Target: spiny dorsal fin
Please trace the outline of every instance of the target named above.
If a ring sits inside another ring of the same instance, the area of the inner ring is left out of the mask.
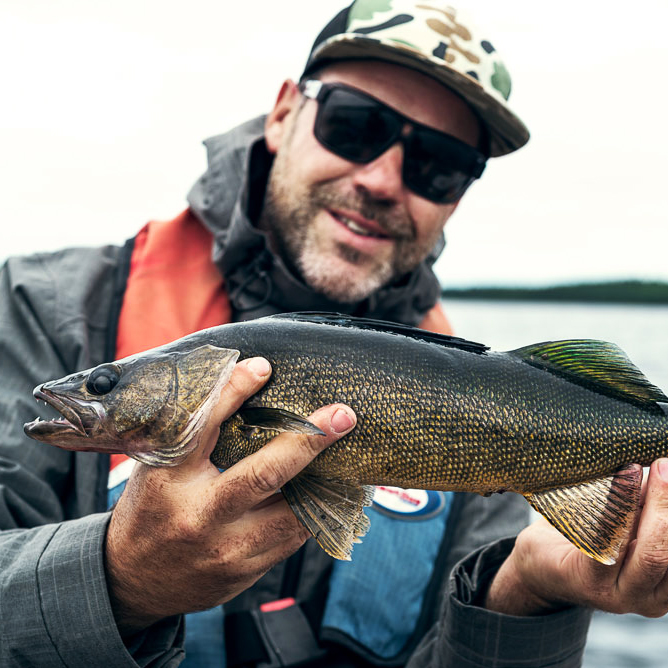
[[[329,312],[296,312],[284,314],[278,314],[270,316],[272,318],[326,325],[370,330],[400,335],[415,339],[448,347],[452,347],[476,353],[483,353],[489,350],[488,346],[461,338],[437,333],[398,323]]]
[[[363,511],[363,507],[372,505],[374,488],[370,486],[352,485],[340,481],[320,479],[303,472],[282,487],[283,494],[294,513],[312,534],[320,546],[332,557],[342,560],[350,560],[353,545],[368,531],[369,521]]]
[[[290,432],[313,435],[326,435],[323,431],[315,425],[297,414],[283,409],[264,407],[246,407],[239,408],[238,415],[242,418],[245,427],[250,427],[262,429],[273,430],[281,432]]]
[[[611,476],[571,486],[525,495],[526,500],[573,544],[591,557],[602,563],[610,565],[615,563],[633,525],[639,502],[642,478],[642,467],[630,465]]]
[[[547,342],[532,345],[508,352],[521,358],[532,365],[566,377],[587,387],[594,387],[606,394],[645,405],[668,402],[668,397],[657,387],[650,383],[643,374],[617,345],[602,341],[582,339]]]

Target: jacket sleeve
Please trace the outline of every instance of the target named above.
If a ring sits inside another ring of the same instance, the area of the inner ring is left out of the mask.
[[[514,536],[527,524],[528,505],[519,495],[505,494],[489,498],[469,495],[456,528],[450,563],[458,560],[443,583],[440,614],[419,645],[408,663],[406,668],[514,668],[521,666],[536,668],[575,668],[581,665],[591,615],[591,611],[575,606],[553,614],[533,617],[516,617],[486,610],[480,604],[494,575],[514,546]]]
[[[180,618],[167,620],[124,644],[115,625],[106,586],[103,549],[109,513],[86,515],[95,507],[96,457],[88,453],[71,453],[26,438],[22,425],[38,416],[54,417],[32,399],[32,389],[39,383],[97,363],[107,322],[108,282],[114,263],[113,252],[84,250],[8,261],[0,272],[0,620],[0,666],[176,666],[182,658],[183,624]],[[88,276],[85,285],[76,281]]]

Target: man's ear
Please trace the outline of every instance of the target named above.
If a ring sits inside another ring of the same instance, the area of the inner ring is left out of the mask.
[[[301,96],[297,84],[293,81],[287,78],[282,85],[273,109],[269,114],[265,123],[265,139],[268,150],[275,155],[281,144],[287,128],[289,119],[292,111],[297,109]]]

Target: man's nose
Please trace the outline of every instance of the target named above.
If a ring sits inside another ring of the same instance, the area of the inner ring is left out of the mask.
[[[377,158],[370,162],[356,167],[353,176],[354,187],[363,189],[376,199],[380,200],[396,202],[403,196],[404,188],[402,180],[403,145],[398,141]]]

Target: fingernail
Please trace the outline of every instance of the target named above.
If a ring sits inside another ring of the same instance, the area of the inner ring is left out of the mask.
[[[353,426],[354,422],[353,418],[346,410],[339,408],[334,414],[331,419],[331,426],[336,433],[341,433],[347,431]]]
[[[659,474],[661,478],[664,482],[668,482],[668,459],[662,458],[657,461],[657,469]]]
[[[248,367],[257,375],[261,377],[268,375],[271,371],[271,367],[269,363],[265,358],[260,357],[256,357],[250,359],[248,363]]]

